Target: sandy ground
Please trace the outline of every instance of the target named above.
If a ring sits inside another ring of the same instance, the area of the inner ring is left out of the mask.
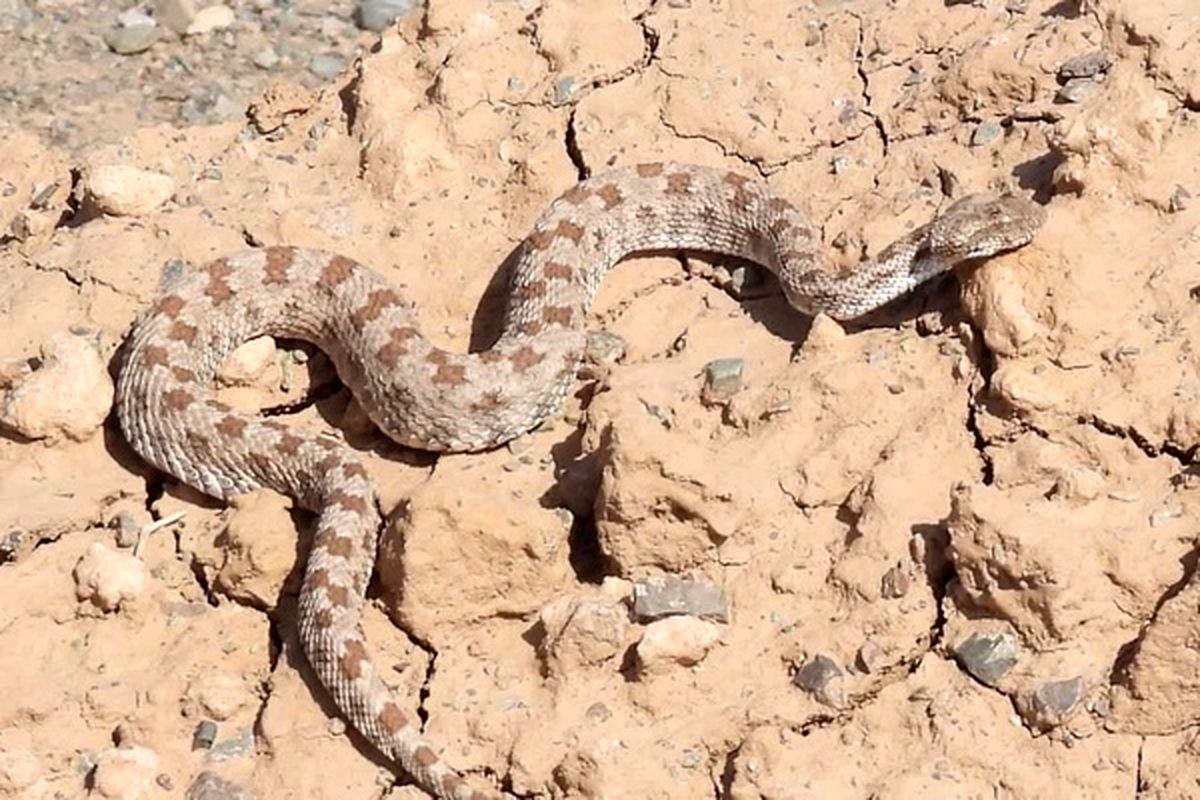
[[[621,265],[603,287],[590,323],[622,337],[624,357],[584,377],[561,417],[495,453],[436,458],[390,445],[370,428],[319,354],[288,341],[246,355],[222,392],[239,407],[268,407],[298,425],[339,430],[367,453],[390,517],[365,625],[383,666],[453,762],[524,798],[1183,798],[1200,796],[1200,580],[1196,576],[1200,482],[1193,462],[1200,435],[1200,23],[1192,0],[1044,0],[787,2],[731,0],[481,2],[431,0],[329,84],[273,83],[252,102],[249,121],[121,129],[115,142],[55,146],[44,115],[6,121],[0,170],[0,417],[8,424],[0,449],[0,797],[420,798],[339,721],[296,647],[293,607],[310,520],[266,493],[225,508],[146,468],[107,415],[122,337],[163,273],[257,243],[331,248],[375,266],[418,304],[427,334],[448,347],[486,346],[498,323],[505,259],[547,202],[579,177],[613,165],[670,157],[764,175],[780,194],[807,205],[837,263],[878,249],[964,191],[1011,187],[1045,202],[1050,218],[1033,245],[928,288],[864,324],[844,327],[792,313],[772,283],[737,265],[654,257]],[[692,576],[681,614],[658,620],[635,600],[662,576]],[[742,358],[742,384],[721,397],[703,390],[707,363]]]

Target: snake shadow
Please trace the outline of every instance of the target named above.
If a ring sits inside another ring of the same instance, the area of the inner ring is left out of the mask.
[[[681,266],[680,275],[688,279],[709,282],[715,291],[724,291],[739,301],[753,320],[778,337],[791,342],[796,349],[802,346],[812,328],[813,318],[789,305],[774,275],[756,262],[699,251],[649,250],[632,254],[617,263],[611,270],[636,269],[635,262],[641,258],[664,257],[695,260],[731,269],[744,266],[753,276],[753,290],[740,297],[735,292],[726,290],[714,281],[690,273]],[[957,278],[953,272],[924,283],[913,291],[859,318],[841,324],[850,333],[881,327],[895,327],[931,312],[954,316],[957,309]],[[511,250],[491,277],[473,314],[468,348],[471,353],[488,349],[500,336],[511,282],[521,251],[521,243]]]

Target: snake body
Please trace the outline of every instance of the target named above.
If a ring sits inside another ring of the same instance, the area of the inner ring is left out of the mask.
[[[146,461],[204,493],[223,499],[264,486],[289,495],[319,516],[299,600],[300,641],[316,674],[350,724],[436,798],[463,800],[493,797],[492,790],[478,790],[441,758],[380,676],[365,643],[360,621],[382,518],[359,454],[332,438],[301,432],[275,420],[241,413],[212,397],[213,374],[232,351],[248,339],[265,334],[310,340],[330,356],[341,378],[379,428],[402,445],[437,451],[474,451],[492,448],[528,430],[557,410],[571,386],[585,345],[585,315],[606,271],[629,254],[668,249],[733,255],[760,263],[776,274],[789,302],[802,312],[846,319],[861,316],[961,262],[1021,246],[1030,241],[1045,217],[1041,207],[1016,196],[969,196],[850,271],[825,267],[817,248],[819,238],[803,215],[760,181],[732,172],[676,163],[652,163],[616,169],[576,184],[549,205],[519,249],[502,335],[491,349],[469,354],[442,351],[421,335],[413,307],[378,275],[350,258],[310,249],[271,246],[218,259],[176,280],[133,325],[118,382],[118,416],[127,440]]]

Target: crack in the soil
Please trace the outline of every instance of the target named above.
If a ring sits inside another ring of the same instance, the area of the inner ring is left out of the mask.
[[[748,156],[734,149],[716,137],[701,133],[686,133],[677,128],[666,116],[661,109],[658,116],[660,124],[669,131],[674,137],[685,140],[697,140],[707,142],[717,147],[725,157],[737,159],[757,172],[759,176],[765,179],[773,172],[779,170],[796,159],[789,158],[779,162],[768,162],[763,159]],[[812,153],[819,149],[819,145],[801,157],[802,159],[810,157]]]
[[[1143,781],[1144,755],[1145,748],[1147,741],[1147,737],[1143,736],[1139,738],[1139,743],[1137,755],[1137,762],[1135,774],[1135,784],[1134,788],[1135,794],[1135,799],[1141,797],[1144,785]]]
[[[869,116],[880,139],[883,159],[888,156],[890,147],[890,138],[882,119],[879,115],[871,111],[873,99],[870,93],[870,80],[865,65],[866,55],[864,50],[866,33],[863,19],[855,14],[850,14],[857,24],[855,63],[856,72],[861,83],[860,98],[863,104],[863,112]],[[875,182],[878,187],[878,172],[876,172]]]
[[[736,760],[744,743],[744,739],[739,742],[731,749],[725,753],[723,768],[719,778],[713,780],[714,794],[714,800],[721,800],[731,796],[736,770]]]
[[[568,117],[564,138],[564,144],[567,155],[571,162],[575,166],[578,180],[582,181],[590,177],[591,171],[586,162],[578,142],[576,124],[576,113],[573,107]]]
[[[990,486],[994,484],[995,474],[995,463],[989,451],[990,443],[985,436],[979,424],[979,408],[974,399],[975,392],[968,389],[966,425],[968,431],[972,434],[974,447],[980,459],[980,480],[983,485]]]
[[[1076,418],[1077,422],[1091,427],[1102,434],[1113,436],[1132,442],[1150,458],[1169,457],[1177,461],[1181,467],[1186,468],[1195,463],[1199,445],[1184,449],[1164,440],[1156,444],[1131,425],[1124,426],[1109,422],[1094,414],[1079,414]]]
[[[567,79],[572,81],[568,94],[561,102],[511,103],[505,101],[505,105],[567,106],[574,107],[585,96],[592,91],[618,83],[645,70],[656,60],[659,38],[657,31],[648,25],[646,19],[654,10],[658,3],[651,3],[645,11],[629,19],[639,26],[643,40],[643,53],[637,61],[611,73],[598,75],[575,85],[573,76],[562,73],[554,58],[545,48],[540,35],[539,21],[545,6],[539,5],[526,16],[524,24],[517,33],[527,38],[538,57],[542,59],[555,84]]]

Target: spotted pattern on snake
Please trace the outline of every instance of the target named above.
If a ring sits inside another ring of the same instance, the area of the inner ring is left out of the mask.
[[[316,674],[350,724],[437,799],[472,800],[495,796],[494,789],[478,790],[440,757],[380,675],[364,640],[361,619],[382,519],[360,456],[338,439],[297,431],[275,420],[241,413],[214,399],[210,387],[215,371],[239,344],[262,334],[306,339],[324,350],[371,419],[391,438],[404,445],[436,451],[475,451],[492,448],[528,430],[556,411],[572,385],[585,343],[585,317],[600,282],[611,267],[632,253],[667,250],[715,253],[755,260],[776,274],[790,303],[802,312],[846,319],[865,314],[963,261],[1022,246],[1031,240],[1045,218],[1041,207],[1017,196],[971,196],[958,201],[938,217],[849,271],[828,268],[817,251],[818,237],[803,215],[759,180],[729,172],[675,162],[623,167],[581,182],[552,202],[520,247],[501,336],[491,348],[467,355],[438,349],[420,333],[414,308],[378,275],[350,258],[309,249],[268,247],[218,259],[175,280],[136,322],[127,343],[118,385],[118,415],[127,439],[146,461],[204,493],[223,499],[264,486],[289,495],[319,516],[299,599],[300,641]]]

